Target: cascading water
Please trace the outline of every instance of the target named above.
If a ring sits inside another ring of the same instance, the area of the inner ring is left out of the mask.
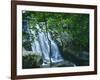
[[[52,38],[52,34],[51,36],[50,32],[46,31],[46,26],[44,25],[40,26],[40,24],[38,24],[36,25],[34,30],[30,29],[29,30],[29,26],[26,19],[24,22],[23,20],[23,26],[22,30],[24,35],[24,32],[28,34],[24,36],[23,34],[23,44],[26,43],[28,43],[24,45],[26,46],[23,46],[23,56],[33,54],[41,55],[43,60],[43,62],[41,66],[42,67],[49,67],[53,66],[51,67],[56,66],[54,67],[59,66],[75,66],[75,64],[69,61],[63,59],[60,52],[58,47],[56,43]],[[31,50],[31,54],[30,52]],[[27,46],[28,45],[30,46]]]
[[[47,33],[42,31],[42,30],[38,24],[36,25],[37,31],[38,32],[33,31],[35,32],[32,31],[34,35],[36,38],[32,44],[32,51],[35,53],[40,53],[38,54],[42,55],[43,59],[43,65],[47,65],[51,63],[49,62],[56,63],[64,61],[63,60],[63,59],[60,54],[60,52],[57,45],[51,37],[50,33],[49,32]],[[49,44],[49,40],[50,42],[52,44]],[[50,51],[50,49],[51,50],[51,54]],[[51,45],[51,49],[50,48]],[[36,34],[38,35],[35,35]]]

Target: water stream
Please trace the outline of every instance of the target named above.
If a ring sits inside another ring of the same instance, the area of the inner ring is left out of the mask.
[[[60,52],[56,43],[51,37],[50,33],[49,32],[47,33],[43,31],[42,30],[37,23],[36,27],[38,31],[37,32],[33,31],[31,32],[34,34],[38,34],[34,36],[36,37],[36,38],[32,44],[32,49],[33,53],[37,53],[41,55],[42,55],[43,59],[43,65],[47,65],[50,64],[50,59],[52,63],[56,63],[64,61],[63,60],[63,59]],[[52,44],[49,44],[49,40],[50,42]],[[50,48],[51,45],[51,49]],[[51,50],[51,54],[50,51]]]

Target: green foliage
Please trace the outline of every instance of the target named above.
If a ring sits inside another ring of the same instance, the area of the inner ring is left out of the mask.
[[[90,51],[88,50],[89,48],[89,14],[85,14],[69,13],[61,13],[45,12],[39,12],[25,11],[23,14],[23,20],[27,20],[28,22],[29,28],[33,30],[34,31],[36,31],[36,24],[41,24],[39,23],[44,22],[46,27],[46,32],[50,32],[52,34],[52,38],[60,44],[57,45],[62,46],[62,48],[65,48],[66,46],[69,47],[71,46],[71,48],[77,51],[83,51],[81,50]],[[32,38],[35,39],[35,38],[36,37]]]

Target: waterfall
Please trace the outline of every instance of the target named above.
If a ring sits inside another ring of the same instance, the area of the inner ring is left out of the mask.
[[[51,57],[51,62],[54,63],[62,62],[63,60],[63,59],[60,52],[58,47],[55,41],[51,38],[51,35],[48,31],[47,33],[43,31],[42,30],[38,24],[36,25],[37,31],[36,33],[36,31],[32,31],[32,32],[36,38],[34,40],[32,43],[32,50],[34,53],[38,53],[38,54],[42,55],[43,59],[43,65],[47,65],[50,64],[50,59]],[[50,51],[50,47],[49,40],[51,43],[51,54]],[[50,54],[51,56],[52,57],[49,56]],[[48,39],[47,37],[48,35]],[[35,35],[36,34],[38,35]]]
[[[23,37],[22,41],[24,45],[23,48],[23,56],[26,55],[32,54],[36,54],[42,56],[43,62],[41,66],[42,67],[58,66],[75,66],[75,64],[69,61],[63,59],[60,52],[58,47],[56,43],[52,38],[52,34],[51,36],[50,32],[46,31],[46,27],[45,24],[43,25],[38,24],[36,25],[34,30],[30,29],[29,24],[28,26],[27,20],[24,20],[23,23],[22,29],[23,33]],[[66,36],[66,40],[64,41],[67,41],[68,40]],[[65,36],[65,34],[62,35]],[[26,48],[25,46],[26,44]],[[28,45],[30,46],[27,46]]]

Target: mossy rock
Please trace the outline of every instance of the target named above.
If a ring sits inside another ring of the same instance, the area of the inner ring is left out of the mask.
[[[24,70],[26,68],[39,68],[42,64],[43,63],[42,56],[38,55],[40,54],[34,53],[32,54],[24,55],[22,58],[23,63],[22,61],[23,65]]]

